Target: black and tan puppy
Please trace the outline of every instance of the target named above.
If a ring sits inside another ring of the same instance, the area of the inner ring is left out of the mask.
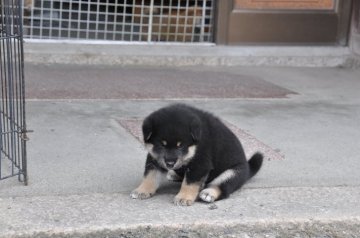
[[[238,189],[249,179],[256,174],[262,165],[263,157],[260,153],[257,153],[247,162],[242,146],[236,136],[217,118],[211,114],[189,106],[181,104],[176,104],[161,109],[150,114],[143,122],[143,133],[145,145],[148,151],[143,181],[131,194],[131,197],[135,199],[145,199],[154,195],[159,185],[158,180],[159,175],[167,172],[168,179],[175,180],[182,180],[181,188],[174,200],[175,205],[192,205],[198,197],[205,202],[211,202],[227,197],[233,192]]]

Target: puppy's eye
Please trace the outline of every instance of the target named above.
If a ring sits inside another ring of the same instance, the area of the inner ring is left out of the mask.
[[[161,142],[163,146],[166,146],[167,145],[167,141],[163,140]]]
[[[179,141],[179,143],[178,141],[176,145],[179,149],[182,145],[182,142]]]

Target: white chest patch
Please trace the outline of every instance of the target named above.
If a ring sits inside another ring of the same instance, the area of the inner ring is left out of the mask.
[[[148,152],[151,153],[154,146],[153,145],[149,143],[145,143],[145,147]]]

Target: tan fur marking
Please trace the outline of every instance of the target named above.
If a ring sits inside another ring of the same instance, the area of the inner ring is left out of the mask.
[[[142,191],[152,193],[156,191],[158,185],[157,184],[157,180],[156,176],[157,172],[153,170],[148,173],[146,177],[145,176],[142,182],[137,189]]]
[[[181,205],[185,206],[186,205],[188,206],[193,204],[197,197],[199,193],[200,188],[200,184],[199,183],[187,184],[186,179],[184,179],[182,183],[181,188],[179,192],[176,196],[174,201],[176,205]]]
[[[220,188],[216,186],[217,187],[212,187],[212,188],[214,192],[215,199],[219,198],[221,194],[221,192]]]
[[[210,187],[211,191],[211,195],[215,197],[215,199],[219,198],[221,194],[221,191],[219,187],[217,186],[212,186],[214,187]]]

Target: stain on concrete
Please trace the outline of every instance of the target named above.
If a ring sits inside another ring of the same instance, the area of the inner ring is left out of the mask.
[[[157,67],[124,67],[64,65],[34,65],[28,64],[26,68],[26,84],[27,88],[26,93],[27,98],[38,99],[171,99],[196,98],[285,98],[294,92],[269,82],[257,76],[235,74],[228,72],[216,72],[186,69]]]

